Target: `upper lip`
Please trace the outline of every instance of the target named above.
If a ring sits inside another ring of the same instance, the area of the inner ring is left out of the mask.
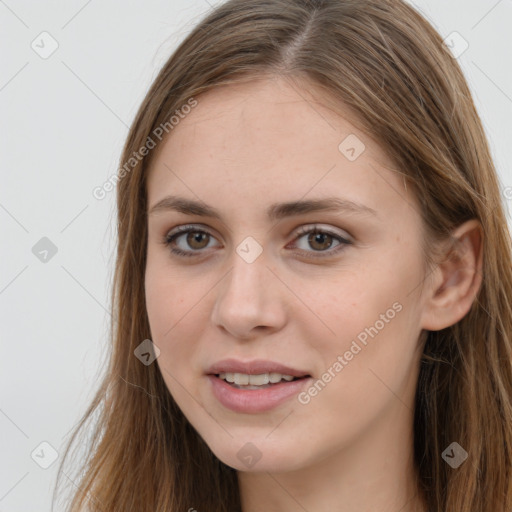
[[[267,373],[278,373],[298,377],[310,376],[308,372],[293,368],[274,361],[272,361],[257,359],[248,361],[244,361],[233,359],[225,359],[215,363],[208,368],[206,372],[207,374],[232,373],[239,373],[251,375],[257,375]]]

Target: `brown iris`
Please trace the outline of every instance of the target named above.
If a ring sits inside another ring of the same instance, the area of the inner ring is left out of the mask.
[[[316,232],[311,232],[308,237],[308,243],[316,250],[320,250],[329,248],[332,243],[332,236],[326,233]],[[317,243],[321,246],[315,249],[315,245],[313,245]]]
[[[187,235],[187,242],[191,248],[196,249],[201,249],[206,247],[208,243],[209,235],[210,234],[198,231],[193,232],[189,232]],[[206,244],[202,245],[200,243],[206,241]],[[194,245],[197,242],[199,246]]]

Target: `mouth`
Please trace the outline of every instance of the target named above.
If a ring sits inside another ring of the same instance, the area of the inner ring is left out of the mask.
[[[238,413],[260,413],[274,408],[290,399],[301,391],[313,381],[310,373],[270,361],[256,360],[245,362],[231,359],[218,362],[207,369],[206,376],[210,383],[210,388],[213,395],[222,406]]]
[[[254,390],[266,389],[282,383],[288,383],[303,379],[310,378],[309,374],[299,377],[275,372],[256,374],[252,374],[229,372],[222,372],[217,374],[212,374],[217,378],[222,380],[235,389]]]

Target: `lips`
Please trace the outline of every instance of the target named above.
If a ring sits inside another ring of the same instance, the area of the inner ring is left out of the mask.
[[[304,389],[312,380],[311,375],[306,371],[288,366],[277,362],[264,360],[242,361],[231,359],[225,359],[210,366],[206,372],[211,391],[220,404],[226,408],[238,413],[255,414],[271,410],[290,400]],[[255,386],[235,386],[220,378],[218,374],[243,374],[247,375],[280,374],[295,377],[290,381],[284,381],[259,387]]]
[[[255,375],[267,373],[279,373],[285,375],[290,375],[298,378],[310,376],[308,372],[303,370],[291,367],[277,362],[265,360],[242,361],[234,359],[224,359],[210,366],[206,371],[206,375],[217,375],[221,373],[239,373],[251,375]]]

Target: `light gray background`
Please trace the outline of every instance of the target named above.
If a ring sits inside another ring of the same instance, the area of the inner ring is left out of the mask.
[[[47,442],[60,453],[70,431],[92,397],[104,357],[109,321],[110,282],[114,265],[115,192],[98,201],[91,191],[116,172],[124,139],[141,100],[165,60],[203,14],[219,2],[201,0],[145,1],[98,0],[58,2],[0,1],[0,29],[2,64],[0,79],[1,155],[0,223],[3,242],[0,281],[0,303],[2,334],[0,426],[1,434],[0,512],[48,511],[59,460],[44,470],[39,464],[50,461],[51,450],[40,442]],[[512,154],[511,133],[512,95],[511,46],[512,1],[418,0],[414,4],[427,16],[444,38],[457,31],[470,46],[459,58],[468,79],[489,138],[508,206],[512,197]],[[48,237],[58,250],[45,264],[31,250],[42,237]],[[51,41],[38,35],[47,30],[60,46],[45,60],[32,49],[31,42],[48,51]]]

